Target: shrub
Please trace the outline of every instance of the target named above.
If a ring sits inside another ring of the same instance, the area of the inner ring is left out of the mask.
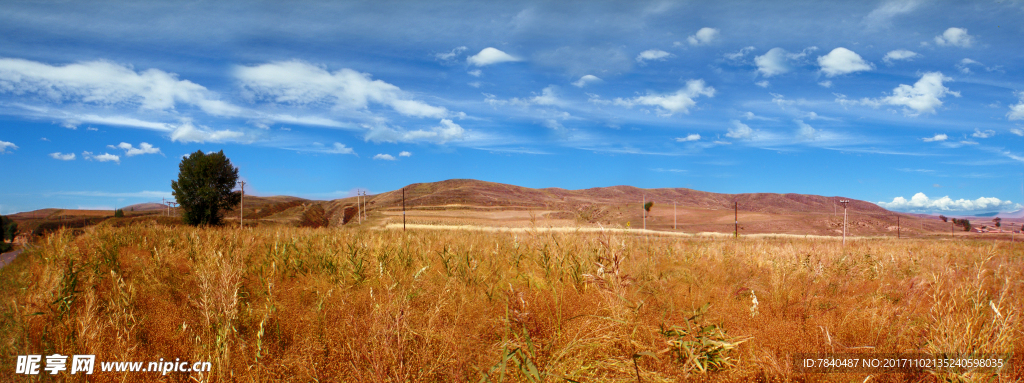
[[[312,204],[304,210],[300,223],[300,227],[309,227],[313,228],[326,227],[329,223],[326,217],[325,210],[318,204]]]

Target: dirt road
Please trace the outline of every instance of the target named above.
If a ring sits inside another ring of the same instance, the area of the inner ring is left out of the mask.
[[[20,249],[5,253],[0,254],[0,268],[4,267],[15,259],[21,253],[23,249],[18,248]]]

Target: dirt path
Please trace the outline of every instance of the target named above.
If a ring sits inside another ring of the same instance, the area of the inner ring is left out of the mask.
[[[15,259],[24,249],[18,248],[20,249],[5,253],[0,254],[0,268],[4,267]]]

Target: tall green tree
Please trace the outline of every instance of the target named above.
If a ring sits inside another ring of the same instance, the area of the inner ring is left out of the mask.
[[[215,153],[205,154],[200,150],[191,154],[180,162],[178,180],[172,181],[171,185],[175,199],[180,204],[184,223],[192,225],[218,225],[221,221],[220,215],[222,211],[231,209],[239,204],[241,197],[240,192],[233,192],[238,178],[238,168],[233,166],[228,158],[220,151]]]
[[[0,242],[13,241],[19,232],[17,223],[8,217],[6,216],[0,216]]]

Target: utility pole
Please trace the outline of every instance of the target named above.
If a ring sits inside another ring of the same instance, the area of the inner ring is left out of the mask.
[[[732,233],[733,237],[740,238],[740,203],[733,200],[732,205],[732,210],[733,226]]]
[[[645,231],[646,229],[646,205],[645,194],[643,197],[643,202],[642,206],[643,212],[643,227]]]
[[[240,209],[240,227],[241,229],[244,225],[244,188],[245,182],[243,181],[239,181],[241,188]]]
[[[847,226],[847,204],[851,201],[847,200],[840,200],[840,203],[843,204],[844,208],[844,216],[843,237],[843,246],[845,247],[846,240]]]
[[[402,188],[402,206],[403,226],[403,231],[407,230],[406,229],[406,218],[405,197],[405,190],[406,189]]]

